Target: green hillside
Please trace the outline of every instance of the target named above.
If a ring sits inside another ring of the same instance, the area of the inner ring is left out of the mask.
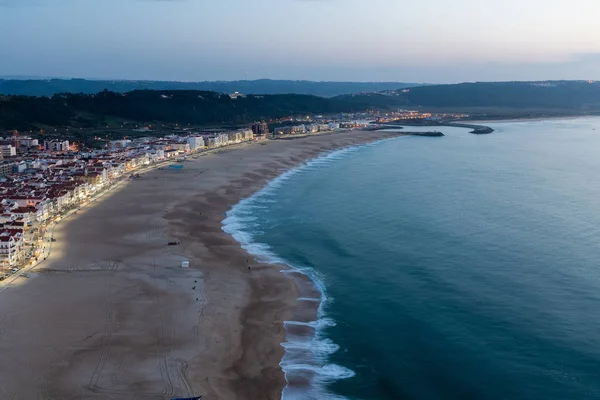
[[[61,94],[51,97],[9,96],[0,101],[0,128],[9,129],[35,129],[41,126],[62,127],[93,127],[105,125],[107,119],[118,119],[147,123],[155,122],[200,125],[229,124],[243,124],[257,120],[286,117],[290,115],[313,113],[332,113],[359,110],[360,107],[339,100],[307,95],[278,95],[250,96],[234,99],[227,95],[214,92],[198,91],[150,91],[140,90],[122,94],[106,91],[91,95],[81,94]]]
[[[512,109],[559,109],[575,111],[600,111],[600,83],[583,81],[556,81],[554,82],[526,82],[466,83],[447,85],[436,85],[416,87],[377,94],[362,94],[338,96],[336,99],[358,105],[369,104],[388,107],[429,108],[444,109],[481,108],[490,107]]]

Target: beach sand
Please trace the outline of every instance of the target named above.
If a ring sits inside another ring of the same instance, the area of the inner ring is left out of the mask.
[[[259,265],[221,228],[225,213],[242,198],[248,197],[282,172],[324,151],[398,135],[393,132],[346,132],[289,140],[267,141],[228,147],[187,162],[183,171],[156,170],[145,174],[59,224],[55,230],[51,256],[26,277],[20,278],[0,293],[0,399],[17,399],[164,399],[202,395],[207,399],[279,399],[286,382],[279,363],[283,355],[282,342],[285,336],[282,320],[308,314],[300,311],[295,299],[301,286],[284,276],[276,266]],[[190,268],[181,268],[181,260],[190,260]],[[179,246],[166,246],[172,240],[182,241]]]

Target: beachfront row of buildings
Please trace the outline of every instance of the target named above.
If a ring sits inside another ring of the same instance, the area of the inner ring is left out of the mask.
[[[253,140],[254,135],[251,129],[211,134],[190,134],[186,136],[173,136],[161,138],[146,138],[135,140],[122,140],[110,142],[107,149],[88,151],[76,151],[63,141],[61,145],[50,143],[34,155],[12,156],[0,161],[0,266],[4,268],[16,266],[28,258],[38,256],[34,237],[44,229],[45,223],[57,216],[75,207],[101,190],[121,180],[131,176],[134,171],[145,166],[166,161],[182,161],[187,154]]]
[[[313,123],[309,124],[303,123],[295,125],[290,125],[278,127],[273,130],[273,135],[306,134],[329,132],[341,129],[353,129],[369,127],[370,123],[368,120],[352,120],[348,121],[338,121],[323,123]]]
[[[340,126],[345,123],[331,122],[330,123],[320,124],[302,124],[290,126],[285,126],[274,129],[274,135],[295,134],[301,134],[322,132],[326,132],[335,130],[346,126]]]

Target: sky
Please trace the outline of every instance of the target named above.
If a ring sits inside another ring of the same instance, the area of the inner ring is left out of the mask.
[[[600,1],[596,0],[301,0],[0,0],[0,76],[27,76],[195,81],[269,78],[344,81],[383,81],[449,83],[468,81],[575,79],[600,80]]]

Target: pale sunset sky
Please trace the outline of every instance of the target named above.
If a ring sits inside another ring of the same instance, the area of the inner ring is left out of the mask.
[[[600,0],[426,0],[412,1],[390,0],[50,0],[0,0],[0,76],[31,76],[198,81],[203,80],[230,80],[263,78],[351,81],[387,81],[448,83],[464,81],[575,79],[600,79]]]

